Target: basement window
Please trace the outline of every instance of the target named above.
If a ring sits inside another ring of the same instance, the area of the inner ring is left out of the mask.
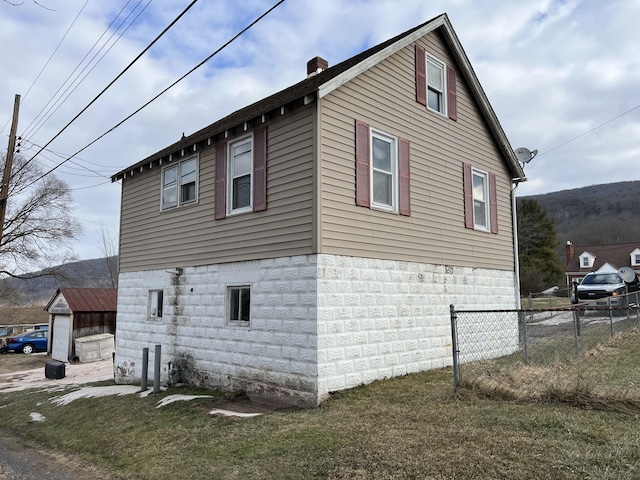
[[[233,325],[246,326],[250,326],[250,303],[251,289],[249,285],[244,285],[240,286],[231,286],[227,287],[227,323]]]
[[[163,290],[149,290],[148,307],[148,318],[151,320],[158,320],[162,318],[163,314]]]

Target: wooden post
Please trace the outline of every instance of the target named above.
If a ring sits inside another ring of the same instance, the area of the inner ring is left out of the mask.
[[[0,188],[0,245],[2,241],[8,197],[9,183],[11,175],[13,157],[15,148],[17,127],[20,101],[20,95],[16,93],[15,97],[12,123],[10,132],[3,177],[2,184]]]

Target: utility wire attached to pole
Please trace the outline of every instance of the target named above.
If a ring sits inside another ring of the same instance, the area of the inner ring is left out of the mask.
[[[9,183],[11,176],[11,172],[16,141],[16,134],[18,121],[20,101],[20,95],[16,93],[15,97],[12,123],[9,135],[9,140],[4,169],[2,184],[0,190],[0,245],[2,241],[8,197],[9,187]]]

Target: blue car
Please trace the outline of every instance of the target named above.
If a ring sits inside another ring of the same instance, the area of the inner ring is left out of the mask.
[[[21,352],[26,354],[30,354],[37,351],[47,351],[48,339],[48,329],[44,330],[37,330],[25,333],[15,337],[6,338],[6,345],[1,349],[4,351],[8,351]]]

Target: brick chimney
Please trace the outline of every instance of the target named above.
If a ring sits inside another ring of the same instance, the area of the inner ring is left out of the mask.
[[[326,60],[321,57],[317,56],[307,62],[307,77],[309,77],[319,73],[328,68],[328,64],[327,60]]]
[[[571,241],[567,241],[566,244],[565,250],[566,258],[566,262],[567,266],[574,256],[574,247]]]

